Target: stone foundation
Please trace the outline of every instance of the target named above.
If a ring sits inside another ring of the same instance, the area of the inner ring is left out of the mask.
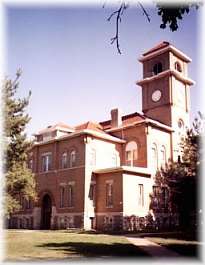
[[[32,215],[17,215],[13,216],[9,219],[8,224],[8,228],[17,229],[33,229],[34,225],[33,226],[34,222],[34,219]]]
[[[36,211],[32,214],[18,214],[14,215],[9,219],[7,223],[7,227],[11,229],[41,229],[40,221],[39,216],[33,215],[39,211]],[[52,216],[51,223],[51,229],[60,229],[79,228],[83,228],[83,214],[72,214],[68,213],[70,214],[56,214]]]

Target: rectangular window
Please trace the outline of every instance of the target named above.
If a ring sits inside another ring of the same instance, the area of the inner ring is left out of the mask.
[[[90,198],[93,202],[93,206],[95,206],[96,194],[96,184],[91,184],[90,189]]]
[[[60,189],[60,208],[63,208],[64,206],[65,193],[65,189],[66,188],[62,187]]]
[[[138,195],[139,193],[138,201],[138,205],[141,207],[145,206],[144,205],[144,188],[143,184],[138,184]]]
[[[47,172],[47,171],[51,170],[51,163],[52,155],[50,154],[46,154],[42,155],[42,170],[43,172]]]
[[[113,205],[113,184],[111,183],[107,183],[106,186],[106,206],[108,207],[112,207]]]
[[[29,161],[29,165],[28,166],[31,171],[33,171],[33,159],[30,159]]]
[[[74,201],[73,194],[74,196],[73,191],[73,185],[68,185],[68,207],[73,207],[74,205]]]

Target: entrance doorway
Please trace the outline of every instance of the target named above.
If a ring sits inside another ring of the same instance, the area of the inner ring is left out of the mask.
[[[52,208],[52,204],[50,196],[47,194],[43,197],[42,204],[41,221],[41,228],[44,229],[50,229],[51,227],[51,218]]]

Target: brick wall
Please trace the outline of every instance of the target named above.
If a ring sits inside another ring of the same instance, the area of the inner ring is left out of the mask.
[[[133,166],[140,167],[147,167],[147,142],[146,129],[145,124],[141,124],[143,125],[137,125],[134,127],[123,128],[123,132],[122,130],[114,132],[112,132],[112,135],[118,137],[127,141],[127,142],[131,141],[135,141],[137,143],[138,151],[138,158],[136,162],[135,160]],[[126,144],[124,144],[117,148],[119,148],[121,156],[121,165],[126,165],[125,160],[125,152]]]
[[[97,194],[96,209],[95,208],[96,214],[96,225],[97,229],[102,230],[111,230],[115,220],[119,220],[121,215],[122,215],[123,206],[122,201],[123,200],[122,195],[122,174],[123,173],[119,172],[111,173],[105,173],[97,174],[96,179],[96,190]],[[112,183],[113,185],[113,202],[112,206],[107,207],[106,204],[106,184],[108,183]]]

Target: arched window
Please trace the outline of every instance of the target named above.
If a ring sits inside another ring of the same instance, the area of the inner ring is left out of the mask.
[[[74,167],[76,164],[76,150],[72,150],[70,154],[70,167]]]
[[[125,151],[126,153],[126,165],[129,166],[133,166],[137,160],[138,158],[138,150],[137,145],[135,141],[131,141],[127,143]]]
[[[180,138],[180,141],[183,136],[185,131],[184,121],[181,119],[179,119],[178,122],[178,134]]]
[[[176,63],[175,61],[175,68],[178,72],[182,72],[182,68],[181,64],[177,61]]]
[[[67,168],[68,166],[68,156],[67,152],[64,152],[62,155],[62,168]]]
[[[69,184],[68,187],[68,207],[73,207],[74,205],[74,185],[73,184]]]
[[[153,72],[155,76],[156,75],[161,72],[162,72],[162,64],[163,63],[159,62],[155,64],[153,68]]]
[[[178,126],[180,130],[183,130],[184,128],[184,123],[182,119],[179,119],[178,122]]]
[[[166,163],[166,151],[165,146],[162,146],[160,152],[160,158],[161,166],[164,167],[165,167]]]
[[[157,145],[154,143],[153,142],[151,149],[151,166],[153,170],[157,170],[158,166],[158,160],[157,149]]]

